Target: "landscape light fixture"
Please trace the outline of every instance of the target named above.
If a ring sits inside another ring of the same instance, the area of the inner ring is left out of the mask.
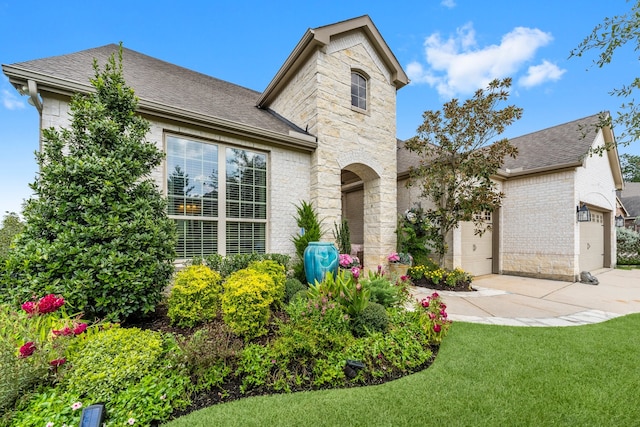
[[[621,215],[619,215],[615,217],[615,226],[618,227],[624,227],[624,217]]]
[[[590,212],[588,208],[584,203],[581,207],[577,208],[577,221],[580,222],[588,222],[591,220],[591,216]]]
[[[105,405],[100,403],[91,405],[83,409],[80,422],[80,427],[101,427],[103,423],[104,419],[105,411]]]

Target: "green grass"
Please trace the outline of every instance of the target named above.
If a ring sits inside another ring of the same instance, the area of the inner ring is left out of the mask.
[[[575,327],[544,328],[491,326],[456,322],[442,345],[435,363],[425,371],[379,386],[255,397],[210,407],[177,419],[166,425],[171,427],[190,426],[423,426],[431,425],[462,426],[592,426],[599,425],[638,426],[640,416],[640,314],[633,314],[598,324]]]

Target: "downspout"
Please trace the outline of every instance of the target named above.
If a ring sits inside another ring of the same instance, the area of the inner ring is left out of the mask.
[[[38,95],[38,90],[36,81],[29,79],[27,82],[27,86],[23,86],[19,92],[29,96],[28,103],[34,106],[38,112],[39,118],[39,152],[42,152],[42,118],[43,104],[41,100]]]

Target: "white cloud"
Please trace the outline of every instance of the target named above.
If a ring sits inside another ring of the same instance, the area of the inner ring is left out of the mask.
[[[556,65],[546,60],[544,60],[541,65],[530,66],[528,69],[527,74],[519,79],[519,85],[529,88],[540,85],[547,81],[558,81],[566,71],[566,69],[561,69]]]
[[[442,0],[441,3],[441,5],[450,9],[455,7],[456,5],[455,0]]]
[[[538,49],[552,41],[552,35],[535,28],[517,27],[502,37],[500,44],[478,47],[475,30],[472,23],[468,23],[456,30],[456,35],[444,40],[438,32],[426,37],[424,44],[427,67],[417,62],[410,63],[406,70],[413,83],[426,83],[436,88],[439,94],[444,97],[452,97],[462,94],[468,94],[485,87],[493,79],[513,76],[528,62],[533,59]]]
[[[5,108],[9,110],[15,110],[24,108],[25,106],[24,102],[8,90],[2,89],[1,93],[1,97],[2,103]]]

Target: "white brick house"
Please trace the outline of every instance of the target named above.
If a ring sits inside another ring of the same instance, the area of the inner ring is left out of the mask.
[[[396,91],[409,83],[407,76],[368,15],[307,31],[265,90],[261,93],[155,59],[128,49],[123,50],[125,80],[140,99],[139,112],[152,123],[148,138],[168,154],[164,165],[153,173],[156,181],[169,200],[169,217],[175,219],[180,238],[178,252],[182,259],[212,253],[275,252],[293,254],[291,238],[298,230],[294,220],[296,204],[303,200],[312,202],[325,224],[325,240],[332,240],[332,225],[343,217],[349,218],[353,242],[363,246],[365,266],[374,267],[385,262],[387,255],[395,249],[396,217],[417,199],[401,185],[410,160],[403,160],[396,138]],[[603,267],[615,262],[615,242],[611,233],[616,189],[622,185],[616,151],[610,151],[608,159],[583,158],[587,149],[582,145],[571,161],[550,166],[507,164],[498,178],[507,194],[502,210],[493,214],[494,233],[477,241],[466,224],[453,233],[448,263],[480,274],[487,272],[534,275],[573,280],[587,261],[598,267],[598,260],[583,258],[582,236],[591,232],[575,221],[575,206],[584,203],[602,216]],[[40,115],[42,128],[67,126],[69,122],[69,101],[71,94],[89,92],[93,58],[102,64],[119,48],[114,44],[65,55],[5,65],[2,70],[19,92],[30,97]],[[588,144],[595,145],[613,136],[606,129]]]
[[[494,273],[518,275],[570,281],[578,280],[581,272],[616,266],[616,245],[614,227],[614,218],[616,214],[616,190],[622,189],[623,183],[617,151],[614,147],[602,155],[592,154],[592,149],[614,142],[614,134],[607,126],[599,129],[600,115],[595,115],[509,140],[518,148],[518,157],[507,159],[495,179],[505,195],[501,209],[486,218],[492,223],[492,230],[480,237],[474,235],[472,223],[463,223],[449,238],[450,251],[446,260],[449,267],[458,266],[479,275]],[[399,162],[398,209],[400,213],[409,208],[420,197],[415,187],[408,190],[404,187],[408,168],[416,162],[399,144]],[[578,222],[576,210],[584,205],[590,210],[590,221]]]

